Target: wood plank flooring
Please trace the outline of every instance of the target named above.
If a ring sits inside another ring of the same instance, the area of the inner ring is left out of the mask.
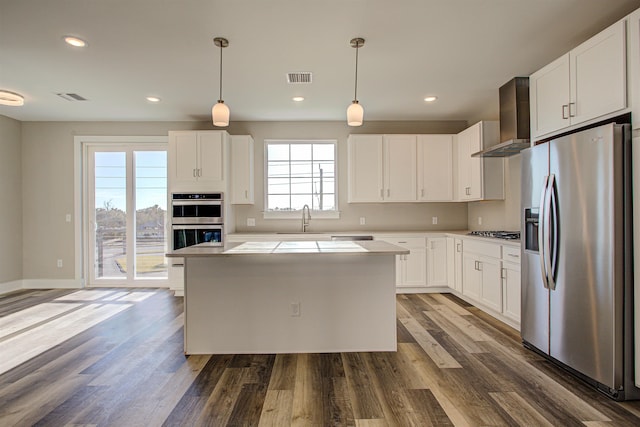
[[[17,292],[0,297],[0,365],[15,354],[29,354],[25,359],[0,375],[0,426],[66,426],[77,425],[110,426],[550,426],[640,426],[640,402],[617,403],[593,390],[539,356],[521,347],[519,333],[451,295],[397,295],[398,352],[370,353],[183,356],[183,301],[164,290],[94,289],[79,291],[42,290]],[[97,317],[86,316],[82,311],[95,310]]]

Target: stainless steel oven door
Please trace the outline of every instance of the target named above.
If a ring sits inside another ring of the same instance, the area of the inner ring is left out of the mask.
[[[219,200],[172,200],[172,224],[223,224],[223,202]]]
[[[173,250],[175,250],[203,243],[207,243],[213,246],[223,246],[223,225],[195,225],[172,225],[172,244]]]

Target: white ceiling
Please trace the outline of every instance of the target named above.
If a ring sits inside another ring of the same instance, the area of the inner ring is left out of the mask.
[[[365,110],[365,120],[463,120],[496,119],[498,114],[497,88],[515,76],[526,76],[640,6],[637,0],[189,0],[0,0],[0,88],[24,94],[26,104],[21,107],[0,106],[0,114],[22,121],[171,121],[210,120],[210,109],[219,97],[219,49],[213,45],[213,36],[227,37],[231,45],[223,51],[223,98],[231,110],[231,121],[290,120],[345,120],[347,107],[353,99],[355,51],[348,43],[353,36],[367,39],[360,51],[358,97]],[[288,85],[285,73],[298,71],[313,71],[312,85]],[[87,40],[90,46],[82,50],[65,45],[63,35],[75,35]],[[77,93],[89,101],[69,102],[55,95],[61,93]],[[151,104],[144,99],[150,94],[162,98],[161,104]],[[426,104],[422,98],[432,94],[440,98],[436,103]],[[300,104],[290,99],[297,94],[307,98]]]

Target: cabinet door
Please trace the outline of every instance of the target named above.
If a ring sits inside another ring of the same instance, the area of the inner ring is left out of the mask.
[[[254,186],[253,182],[254,156],[254,142],[251,136],[245,135],[240,136],[233,136],[231,142],[231,203],[236,204],[254,204]]]
[[[626,108],[626,70],[625,21],[620,21],[596,35],[570,52],[571,94],[570,115],[572,124],[580,123],[613,112]]]
[[[503,262],[502,276],[503,286],[503,300],[502,313],[507,317],[517,322],[520,322],[521,316],[521,281],[520,264],[508,262]]]
[[[640,129],[640,9],[638,9],[630,14],[628,18],[629,50],[628,60],[629,64],[628,84],[630,85],[629,92],[630,96],[629,103],[632,110],[632,121],[633,129]],[[640,376],[640,372],[637,374]]]
[[[467,254],[463,253],[463,294],[472,298],[478,301],[480,300],[482,274],[478,266],[479,260],[472,254]]]
[[[459,199],[464,201],[475,200],[480,200],[482,197],[482,187],[483,183],[482,170],[482,159],[471,157],[471,154],[482,150],[482,123],[480,122],[462,131],[458,135],[458,191]]]
[[[382,135],[350,135],[348,141],[348,202],[379,202],[383,200],[383,139]]]
[[[570,123],[568,105],[570,98],[570,81],[569,54],[566,54],[530,76],[530,98],[531,128],[532,138],[542,135],[567,127]]]
[[[417,140],[418,163],[417,167],[418,177],[418,200],[439,202],[442,201],[453,201],[453,135],[418,135]]]
[[[177,132],[171,134],[170,140],[171,150],[174,158],[169,160],[172,164],[174,172],[172,175],[172,181],[183,182],[196,181],[199,173],[197,164],[198,150],[197,134],[194,132]]]
[[[454,239],[454,289],[457,291],[462,292],[463,288],[463,239]]]
[[[437,287],[446,287],[448,282],[447,267],[447,237],[441,238],[427,238],[427,285]]]
[[[488,257],[479,257],[478,260],[482,278],[481,283],[481,302],[488,307],[498,312],[502,312],[502,280],[501,261],[497,259]]]
[[[426,251],[423,249],[410,248],[410,254],[403,256],[405,257],[404,261],[402,286],[410,286],[414,287],[419,286],[421,287],[426,285]]]
[[[198,179],[204,181],[223,181],[224,177],[224,153],[223,136],[222,132],[214,131],[216,132],[197,132],[199,167]]]
[[[384,143],[384,159],[385,163],[384,174],[385,189],[384,190],[384,199],[387,201],[400,202],[407,202],[416,201],[417,162],[416,157],[416,135],[384,135],[383,139]]]

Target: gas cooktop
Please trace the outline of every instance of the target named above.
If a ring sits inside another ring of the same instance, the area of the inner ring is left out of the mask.
[[[468,233],[468,235],[484,237],[496,238],[508,240],[515,240],[520,239],[520,231],[473,231]]]

